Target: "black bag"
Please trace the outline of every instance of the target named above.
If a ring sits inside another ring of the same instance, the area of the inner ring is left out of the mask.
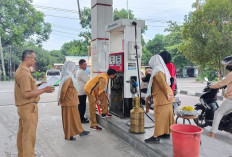
[[[171,84],[170,87],[172,88],[174,81],[175,80],[175,85],[174,96],[177,95],[178,91],[177,90],[177,83],[176,79],[174,79],[172,76],[170,79]]]

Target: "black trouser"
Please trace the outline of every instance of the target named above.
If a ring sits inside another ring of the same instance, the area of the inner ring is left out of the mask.
[[[78,96],[79,98],[80,105],[79,103],[78,107],[79,111],[81,120],[82,120],[86,119],[84,117],[86,109],[86,97],[88,96],[84,95],[80,95]]]

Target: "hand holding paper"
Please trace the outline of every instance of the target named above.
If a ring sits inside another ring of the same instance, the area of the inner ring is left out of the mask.
[[[38,87],[38,89],[40,89],[44,88],[48,86],[53,86],[53,87],[58,84],[61,80],[60,78],[54,76],[52,77],[45,83]]]
[[[50,86],[48,86],[44,88],[43,89],[45,93],[50,93],[54,92],[55,88],[56,87]]]

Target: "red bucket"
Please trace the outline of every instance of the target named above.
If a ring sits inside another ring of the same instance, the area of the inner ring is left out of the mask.
[[[198,157],[199,155],[200,148],[201,134],[203,131],[203,129],[199,127],[192,125],[179,124],[175,124],[170,127],[172,131],[172,135],[173,149],[174,157]]]

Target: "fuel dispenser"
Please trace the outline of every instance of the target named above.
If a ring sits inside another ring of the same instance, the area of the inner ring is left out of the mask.
[[[116,115],[120,117],[130,117],[130,111],[132,108],[132,98],[139,96],[138,82],[140,79],[138,76],[138,70],[140,73],[141,57],[142,53],[141,40],[141,30],[145,25],[145,21],[140,20],[120,19],[110,24],[106,25],[106,31],[110,33],[110,37],[109,68],[114,68],[117,72],[117,76],[109,82],[108,94],[109,92],[110,109],[111,113]],[[136,29],[133,23],[136,23]],[[136,49],[135,45],[137,45],[137,49]],[[138,54],[136,56],[136,50]],[[137,59],[138,56],[138,61]],[[135,31],[136,30],[136,34]]]

